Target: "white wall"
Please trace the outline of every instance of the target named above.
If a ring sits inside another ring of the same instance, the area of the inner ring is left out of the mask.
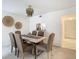
[[[35,17],[30,18],[30,22],[29,29],[30,27],[30,32],[33,30],[35,30],[36,24],[39,23],[44,23],[46,26],[46,31],[48,35],[47,36],[52,32],[54,32],[56,36],[55,35],[54,45],[61,46],[61,16],[68,14],[74,14],[75,12],[75,7],[72,7],[72,8],[61,10],[47,13],[47,14],[42,15],[41,19],[38,14],[38,16],[33,16]]]
[[[5,24],[2,24],[2,42],[3,54],[2,52],[3,56],[4,56],[8,54],[9,52],[10,54],[10,43],[9,32],[14,32],[18,29],[15,28],[15,24],[18,20],[19,21],[22,23],[22,29],[20,29],[22,33],[22,34],[26,34],[30,31],[28,31],[29,29],[29,23],[28,18],[21,15],[18,15],[7,12],[3,11],[3,13],[2,17],[7,16],[12,16],[14,18],[14,22],[15,21],[13,26],[11,27],[7,27],[3,25]]]
[[[16,23],[18,21],[22,22],[23,26],[21,30],[22,32],[22,34],[28,34],[26,33],[33,31],[31,30],[35,30],[36,24],[39,23],[44,23],[46,26],[46,30],[47,36],[52,32],[54,32],[56,36],[55,35],[54,45],[60,46],[61,44],[61,16],[66,15],[64,14],[68,14],[75,13],[75,7],[67,9],[51,12],[50,12],[46,14],[42,15],[41,19],[38,14],[38,16],[30,17],[30,19],[22,15],[18,15],[3,11],[3,13],[2,17],[6,16],[4,15],[9,15],[13,17]],[[7,27],[2,24],[2,46],[3,50],[2,48],[3,52],[2,55],[5,56],[10,53],[10,39],[8,33],[10,32],[14,32],[16,30],[14,26],[10,27]]]

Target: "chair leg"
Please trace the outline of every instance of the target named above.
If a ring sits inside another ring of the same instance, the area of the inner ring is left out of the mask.
[[[49,52],[47,52],[47,59],[49,59]]]
[[[51,54],[51,52],[47,52],[47,59],[52,59]]]
[[[17,48],[15,48],[15,55],[17,55]]]
[[[23,54],[23,59],[24,59],[24,55]]]
[[[53,56],[53,51],[51,51],[51,56]]]
[[[24,56],[22,56],[22,59],[24,59]]]
[[[52,49],[51,53],[52,51],[51,55],[53,56],[53,47]]]
[[[24,54],[20,55],[22,56],[22,59],[24,59]]]
[[[11,44],[11,54],[13,51],[13,46]]]
[[[19,50],[17,50],[17,57],[19,57]]]
[[[51,50],[50,55],[51,59],[52,59],[52,52]]]

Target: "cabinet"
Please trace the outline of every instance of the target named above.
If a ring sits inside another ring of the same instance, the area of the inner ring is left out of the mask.
[[[61,18],[62,30],[62,44],[61,45],[63,48],[76,49],[76,18],[74,14],[69,14],[71,15],[66,15]]]

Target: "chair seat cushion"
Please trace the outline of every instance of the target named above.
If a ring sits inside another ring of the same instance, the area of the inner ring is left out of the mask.
[[[42,43],[38,45],[37,46],[38,49],[46,51],[47,49],[47,44],[46,43]]]
[[[32,45],[27,43],[22,43],[23,49],[23,51],[26,51],[32,48]]]

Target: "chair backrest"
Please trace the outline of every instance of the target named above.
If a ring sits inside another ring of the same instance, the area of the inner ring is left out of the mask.
[[[23,49],[22,42],[20,36],[20,34],[16,33],[15,32],[15,37],[17,45],[17,47],[20,53],[23,54]]]
[[[52,50],[53,41],[55,36],[54,32],[53,34],[52,32],[49,36],[47,46],[47,50],[48,52]]]
[[[11,31],[9,34],[11,42],[11,45],[15,47],[17,47],[15,38],[13,33]]]
[[[44,36],[44,31],[38,31],[38,36]]]
[[[15,33],[21,34],[21,31],[15,31]]]
[[[21,31],[15,31],[16,34],[20,34],[20,39],[21,37]]]
[[[37,35],[37,31],[32,31],[32,35],[36,35],[35,36]]]

